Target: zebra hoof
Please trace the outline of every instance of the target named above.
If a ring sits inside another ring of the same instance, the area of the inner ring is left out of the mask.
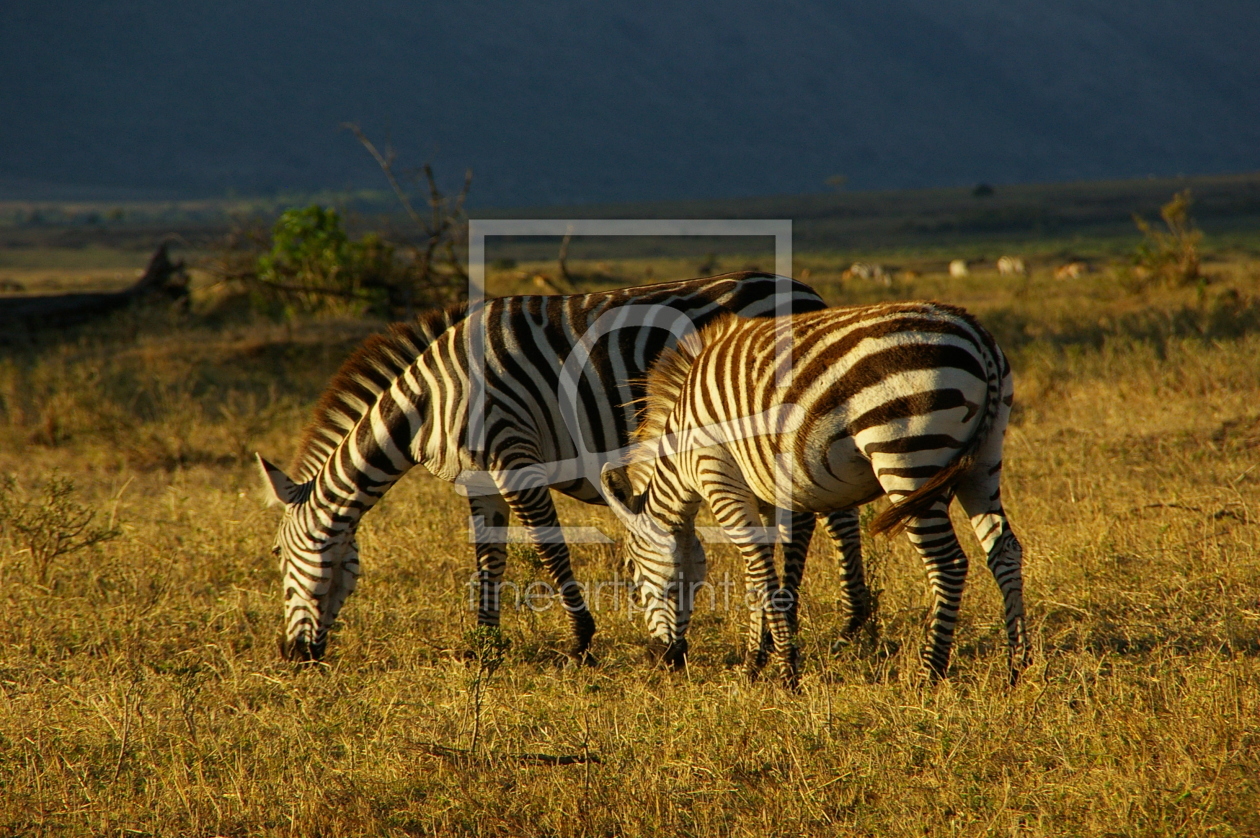
[[[309,645],[305,639],[296,639],[291,641],[281,635],[278,645],[281,657],[286,660],[297,663],[316,663],[323,659],[327,643],[323,642]]]
[[[800,656],[799,649],[793,644],[785,654],[779,656],[779,668],[783,684],[790,692],[800,692]]]
[[[745,656],[743,667],[744,675],[750,683],[757,681],[767,661],[767,657],[758,650],[748,652]]]
[[[689,644],[685,637],[674,641],[666,648],[661,657],[662,662],[668,666],[674,671],[682,671],[686,667]]]
[[[579,653],[584,652],[589,645],[596,631],[596,625],[593,617],[588,610],[572,614],[574,638],[574,644],[573,649]]]
[[[861,614],[863,615],[851,617],[841,632],[841,642],[847,643],[857,639],[860,633],[868,627],[869,614]]]
[[[843,633],[830,644],[830,654],[837,656],[848,653],[852,650],[859,654],[873,650],[875,638],[873,634],[856,632],[852,634]]]
[[[927,671],[930,683],[935,684],[939,683],[947,678],[949,665],[948,658],[942,661],[935,657],[930,650],[926,649],[921,653],[921,659]]]
[[[772,634],[768,631],[763,632],[760,645],[756,652],[755,661],[755,665],[759,671],[767,664],[774,649],[774,642]]]
[[[587,649],[578,650],[571,649],[560,655],[557,662],[562,669],[571,669],[583,667],[594,667],[598,666],[598,659]]]
[[[1016,686],[1021,677],[1023,672],[1031,665],[1031,655],[1026,651],[1022,654],[1012,654],[1008,656],[1008,665],[1010,670],[1009,679],[1009,685],[1012,687]]]

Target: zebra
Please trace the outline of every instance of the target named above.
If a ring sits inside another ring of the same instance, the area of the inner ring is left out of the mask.
[[[876,281],[886,287],[890,286],[892,281],[891,276],[884,266],[876,263],[855,262],[841,274],[843,280],[860,279]]]
[[[649,630],[664,643],[682,643],[695,591],[676,584],[689,578],[685,568],[704,563],[693,520],[704,501],[744,557],[751,614],[747,666],[753,677],[762,664],[763,620],[768,620],[774,653],[787,683],[795,687],[798,676],[794,619],[785,613],[795,593],[779,583],[768,548],[754,536],[769,505],[814,515],[854,508],[886,493],[894,502],[871,522],[872,534],[905,530],[924,561],[935,601],[921,658],[933,680],[946,675],[968,561],[950,525],[948,506],[955,493],[966,511],[1003,596],[1012,683],[1029,661],[1022,590],[1022,549],[1003,511],[999,494],[1003,438],[1012,403],[1011,367],[989,333],[962,309],[936,302],[906,302],[825,310],[779,322],[723,317],[662,355],[648,376],[646,410],[628,464],[606,466],[601,478],[610,506],[628,529],[625,549],[642,592]]]
[[[961,278],[969,276],[970,272],[968,262],[963,259],[955,259],[949,262],[948,271],[952,278]]]
[[[1024,261],[1021,257],[1005,255],[998,258],[996,265],[1000,276],[1025,276],[1027,272],[1026,266]]]
[[[324,393],[301,440],[291,477],[261,457],[257,457],[269,501],[286,508],[271,552],[281,562],[286,618],[281,653],[292,660],[318,660],[325,652],[329,629],[357,582],[361,566],[355,536],[360,519],[405,472],[418,463],[468,494],[477,565],[480,625],[497,626],[506,548],[503,532],[511,511],[521,520],[551,573],[572,624],[571,658],[586,662],[595,625],[570,568],[569,556],[548,486],[587,503],[601,503],[599,452],[616,452],[628,443],[648,366],[676,337],[727,311],[754,317],[822,309],[825,304],[812,289],[789,278],[751,271],[721,276],[570,296],[531,295],[491,299],[474,312],[460,306],[428,314],[369,339],[345,362]],[[813,519],[783,547],[789,567],[803,562]],[[470,351],[484,337],[484,375],[478,375]],[[837,517],[828,528],[850,526],[847,518]],[[674,653],[666,659],[676,667],[681,661]],[[859,588],[856,612],[864,607]]]

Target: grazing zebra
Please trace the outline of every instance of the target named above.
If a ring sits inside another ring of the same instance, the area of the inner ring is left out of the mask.
[[[469,498],[480,589],[479,624],[497,625],[509,510],[520,518],[549,568],[573,625],[572,656],[585,660],[595,624],[571,571],[568,552],[548,487],[590,503],[604,503],[598,488],[600,466],[628,443],[649,364],[677,337],[727,311],[756,317],[821,309],[824,303],[810,288],[787,278],[757,273],[736,274],[573,296],[523,296],[491,299],[475,312],[459,307],[433,313],[372,338],[344,363],[320,400],[299,447],[291,478],[259,456],[259,462],[270,499],[286,506],[272,552],[281,560],[287,616],[282,651],[290,659],[311,660],[324,655],[328,632],[360,574],[355,533],[360,519],[409,468],[420,463],[439,478],[459,483]],[[808,533],[784,547],[792,561],[803,561]],[[484,340],[484,376],[470,351]]]
[[[875,281],[885,286],[891,286],[891,276],[883,266],[875,263],[855,262],[841,274],[843,280],[859,279]]]
[[[1008,255],[1000,257],[997,261],[997,268],[1000,276],[1022,276],[1026,275],[1026,267],[1022,258]]]
[[[761,666],[762,619],[769,620],[774,653],[790,686],[798,679],[793,620],[784,610],[795,593],[779,583],[769,549],[753,536],[768,505],[816,515],[853,508],[886,493],[894,503],[873,521],[873,533],[905,529],[925,563],[935,602],[922,658],[934,678],[945,676],[968,562],[948,519],[949,500],[956,494],[988,556],[988,565],[1003,592],[1012,681],[1026,664],[1028,651],[1022,594],[1021,549],[999,502],[1002,441],[1013,398],[1009,364],[989,333],[962,309],[937,303],[913,302],[826,310],[790,318],[790,336],[784,322],[722,318],[663,355],[649,374],[646,411],[628,467],[605,467],[603,481],[610,505],[629,530],[625,549],[634,567],[650,630],[665,643],[682,642],[694,592],[676,585],[704,555],[693,529],[698,507],[704,501],[743,555],[752,621],[749,634],[750,675]]]

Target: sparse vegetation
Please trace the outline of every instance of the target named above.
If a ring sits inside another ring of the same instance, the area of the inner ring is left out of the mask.
[[[28,550],[6,525],[0,551],[0,835],[935,835],[939,834],[1241,836],[1260,833],[1260,407],[1260,263],[1242,253],[1217,254],[1208,290],[1164,282],[1130,295],[1100,272],[1056,282],[1033,249],[1028,279],[1015,284],[986,269],[952,280],[939,254],[879,256],[897,270],[892,286],[841,280],[855,254],[797,254],[832,303],[928,296],[966,305],[994,330],[1016,364],[1016,414],[1007,444],[1004,500],[1027,551],[1027,601],[1037,663],[1016,688],[1006,687],[999,598],[975,547],[952,678],[932,688],[914,659],[927,603],[920,562],[903,540],[868,542],[870,587],[879,593],[876,633],[839,645],[845,619],[833,547],[820,537],[809,557],[802,606],[802,693],[743,681],[739,669],[744,616],[721,597],[743,585],[732,548],[711,548],[712,597],[699,596],[689,671],[675,675],[654,665],[640,614],[611,587],[594,597],[599,667],[558,670],[553,661],[568,632],[561,606],[523,609],[506,600],[502,632],[478,635],[466,585],[474,571],[464,500],[438,479],[413,472],[365,519],[359,537],[364,575],[322,666],[293,667],[275,653],[282,606],[271,545],[277,518],[261,504],[251,451],[291,451],[319,388],[372,323],[298,316],[286,324],[143,309],[0,355],[0,469],[28,488],[73,479],[72,501],[119,535],[51,562],[55,586],[14,582]],[[616,549],[579,543],[573,562],[582,581],[625,580]],[[692,273],[700,255],[614,264],[605,273],[665,279]],[[536,267],[524,260],[491,268],[491,292],[527,290]],[[564,501],[562,521],[620,533],[607,511]],[[524,591],[542,570],[514,545],[506,579]],[[573,259],[575,276],[597,273]],[[554,267],[554,247],[538,263]]]
[[[469,699],[473,720],[468,753],[477,757],[481,731],[484,691],[488,687],[490,679],[503,663],[510,644],[499,627],[478,626],[465,633],[465,644],[471,651],[471,675],[468,690]]]
[[[1177,193],[1159,212],[1165,228],[1160,230],[1139,215],[1134,216],[1135,224],[1143,235],[1143,240],[1134,255],[1133,277],[1140,282],[1151,279],[1177,285],[1191,284],[1200,279],[1200,260],[1199,247],[1203,234],[1195,228],[1188,211],[1192,203],[1191,190],[1187,189]]]
[[[27,558],[26,577],[35,584],[47,586],[54,561],[117,537],[121,531],[116,527],[92,526],[98,512],[73,501],[74,485],[73,480],[53,474],[45,483],[38,500],[27,500],[20,496],[15,479],[7,475],[0,478],[0,533],[7,535],[12,553]]]
[[[411,244],[400,246],[372,232],[353,240],[346,232],[340,215],[335,209],[314,205],[283,211],[268,236],[255,225],[240,225],[226,237],[212,263],[212,270],[221,281],[242,287],[250,296],[252,307],[277,319],[290,320],[297,316],[318,313],[346,316],[372,315],[401,318],[423,307],[443,304],[457,298],[467,278],[456,259],[455,270],[439,268],[429,243],[422,247]]]

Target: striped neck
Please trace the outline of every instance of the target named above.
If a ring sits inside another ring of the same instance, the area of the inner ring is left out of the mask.
[[[359,519],[376,504],[388,489],[416,464],[409,452],[400,447],[396,440],[410,438],[406,411],[397,410],[390,391],[386,391],[373,407],[351,429],[322,464],[311,481],[307,503],[317,515],[329,536],[338,530],[356,527]]]
[[[687,469],[686,452],[679,453],[677,449],[680,436],[669,432],[662,438],[656,461],[649,466],[649,475],[642,501],[641,516],[665,532],[678,533],[692,530],[702,497],[686,478]]]

